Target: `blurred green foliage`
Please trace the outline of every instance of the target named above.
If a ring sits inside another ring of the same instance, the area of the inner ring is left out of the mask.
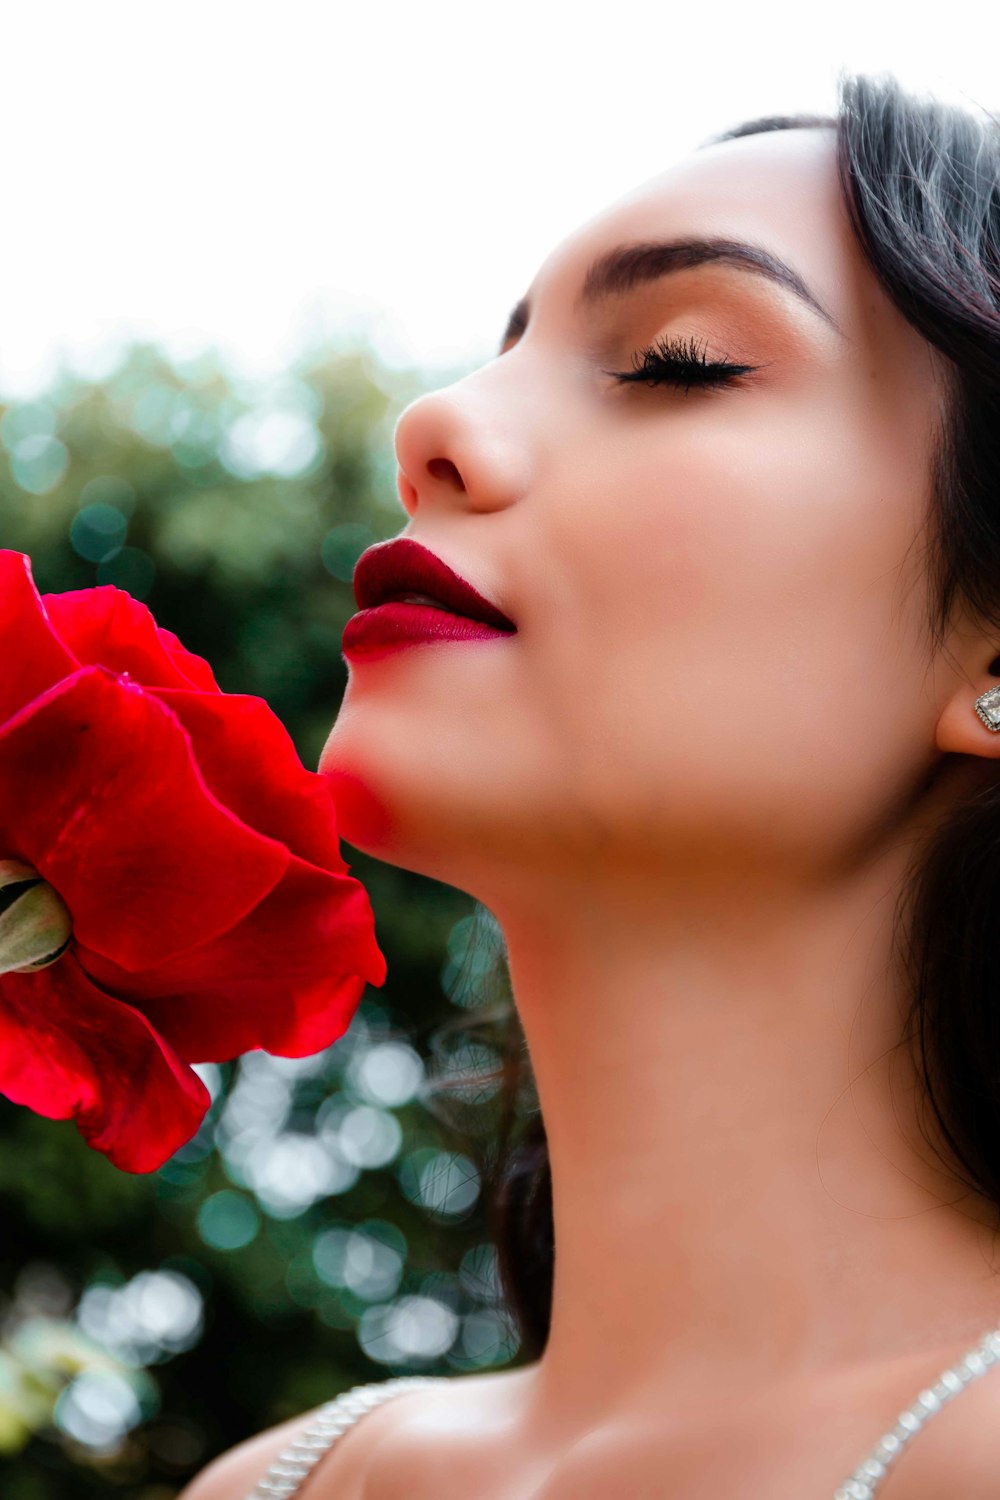
[[[358,1382],[412,1372],[446,1373],[517,1363],[518,1340],[499,1288],[471,1143],[490,1139],[499,1045],[465,1024],[504,980],[492,917],[463,893],[344,849],[350,868],[369,890],[389,976],[381,990],[368,989],[347,1034],[314,1059],[272,1059],[261,1053],[200,1070],[214,1097],[200,1132],[155,1175],[123,1174],[86,1146],[71,1123],[45,1120],[0,1098],[0,1494],[30,1500],[117,1496],[168,1500],[217,1452]],[[43,396],[0,411],[0,545],[28,552],[42,593],[109,583],[128,589],[213,668],[223,689],[262,695],[290,730],[305,764],[314,767],[348,679],[339,637],[355,606],[349,578],[362,549],[401,530],[406,518],[396,494],[393,426],[401,410],[429,385],[418,372],[383,368],[364,344],[331,349],[266,384],[238,380],[211,354],[177,366],[154,347],[134,346],[101,382],[61,375]]]

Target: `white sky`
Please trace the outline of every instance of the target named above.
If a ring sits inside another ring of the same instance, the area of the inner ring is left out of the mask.
[[[691,3],[439,0],[32,0],[4,8],[0,33],[3,223],[0,239],[0,394],[29,394],[49,379],[62,353],[74,367],[98,374],[129,335],[156,337],[178,356],[215,344],[250,377],[279,369],[310,341],[367,317],[384,358],[431,368],[491,357],[510,309],[551,249],[586,218],[720,129],[755,114],[834,107],[837,67],[894,71],[904,84],[995,110],[1000,106],[1000,22],[977,0],[949,4],[925,27],[910,0],[858,3],[709,0],[696,14]]]

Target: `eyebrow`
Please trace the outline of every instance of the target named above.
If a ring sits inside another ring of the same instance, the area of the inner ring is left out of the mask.
[[[634,242],[620,245],[599,256],[589,267],[574,306],[574,311],[579,311],[608,296],[620,296],[671,273],[710,263],[721,263],[762,276],[790,291],[822,318],[843,338],[843,330],[794,269],[772,252],[744,241],[715,236]],[[530,301],[527,297],[520,300],[511,313],[499,347],[500,351],[508,339],[525,328],[531,311]]]

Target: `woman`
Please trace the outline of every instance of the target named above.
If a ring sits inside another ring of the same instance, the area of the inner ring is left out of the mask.
[[[1000,1007],[991,973],[1000,819],[1000,740],[979,700],[1000,678],[1000,138],[995,124],[903,92],[893,78],[841,78],[838,118],[766,118],[728,132],[588,221],[544,262],[491,363],[407,408],[395,433],[406,536],[442,560],[516,626],[378,649],[355,621],[344,634],[350,686],[320,764],[339,783],[344,837],[365,852],[472,892],[498,919],[538,1092],[551,1167],[555,1257],[550,1309],[544,1264],[509,1262],[513,1297],[544,1331],[538,1359],[519,1368],[409,1387],[380,1383],[385,1401],[307,1475],[307,1500],[702,1500],[887,1495],[887,1500],[996,1497],[1000,1480],[1000,1339],[943,1385],[940,1376],[1000,1324]],[[184,1500],[241,1500],[314,1414],[306,1413],[217,1459],[184,1493]],[[378,547],[358,564],[359,605],[408,591],[437,598],[417,572],[378,575]],[[258,1493],[296,1493],[306,1464],[291,1466]],[[929,1390],[893,1443],[872,1447]]]

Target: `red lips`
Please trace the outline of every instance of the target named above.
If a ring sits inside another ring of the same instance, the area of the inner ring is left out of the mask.
[[[445,610],[508,632],[516,632],[515,623],[437,556],[412,538],[399,538],[372,546],[358,559],[352,579],[355,598],[360,610],[372,608],[408,593],[421,593],[439,602]]]

